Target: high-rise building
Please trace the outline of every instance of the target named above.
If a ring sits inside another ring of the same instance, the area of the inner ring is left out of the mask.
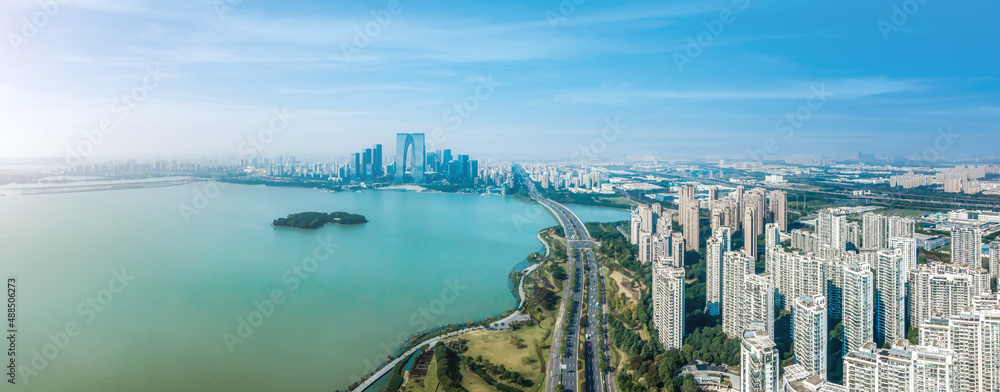
[[[918,252],[916,239],[912,237],[890,237],[888,240],[888,248],[893,249],[899,249],[902,253],[904,261],[904,282],[908,281],[908,277],[909,271],[917,268],[917,258]]]
[[[656,233],[651,236],[651,247],[649,260],[655,262],[673,264],[670,255],[671,240],[669,235],[665,235],[662,233]]]
[[[723,243],[723,247],[724,251],[729,251],[733,250],[732,247],[732,234],[734,230],[729,227],[723,227],[714,233],[716,236],[720,237]]]
[[[780,231],[776,223],[766,223],[764,232],[765,236],[765,244],[764,242],[765,252],[768,249],[781,246]]]
[[[638,250],[637,259],[643,264],[650,263],[648,262],[653,261],[653,245],[652,241],[654,235],[649,232],[643,231],[639,233]]]
[[[874,342],[874,280],[869,264],[847,264],[843,271],[843,312],[842,316],[844,353],[856,352],[865,342]]]
[[[442,159],[441,164],[446,164],[450,163],[453,159],[452,153],[451,149],[445,149],[442,154]]]
[[[842,320],[843,316],[843,288],[844,268],[847,263],[842,258],[826,261],[825,275],[826,277],[826,290],[828,314],[831,319],[836,320]],[[830,323],[835,324],[835,320]]]
[[[997,278],[998,274],[1000,271],[1000,241],[994,241],[989,244],[990,251],[989,266],[989,270],[991,278]]]
[[[763,324],[768,332],[773,332],[775,319],[774,300],[774,287],[771,274],[766,273],[762,274],[749,274],[744,277],[744,289],[742,305],[742,324],[745,328],[753,323],[759,323]]]
[[[748,392],[779,392],[779,362],[780,358],[774,342],[769,332],[760,330],[745,330],[741,335],[741,391]]]
[[[776,291],[776,305],[788,311],[792,311],[794,298],[804,295],[825,295],[826,289],[826,270],[824,260],[813,255],[799,252],[788,252],[781,248],[773,248],[771,252],[766,254],[766,270],[774,275]]]
[[[665,349],[679,348],[683,345],[685,310],[684,286],[685,274],[684,268],[677,268],[664,264],[654,263],[653,286],[654,324],[658,333],[659,340]]]
[[[406,178],[407,168],[411,168],[410,173],[410,178],[416,183],[420,184],[425,182],[424,175],[426,171],[426,158],[425,135],[422,133],[399,133],[397,136],[397,143],[395,165],[395,182],[404,182]],[[450,156],[450,150],[445,150],[447,151]]]
[[[687,212],[683,215],[685,220],[683,224],[683,236],[686,242],[686,249],[689,250],[697,251],[700,243],[700,226],[699,207],[696,201],[686,206]]]
[[[728,250],[724,248],[723,239],[718,235],[713,235],[707,239],[706,244],[706,314],[713,316],[720,315],[722,298],[722,270],[724,254]]]
[[[779,190],[774,190],[769,193],[769,208],[773,215],[773,222],[776,224],[779,231],[783,232],[787,231],[787,192]]]
[[[814,233],[796,229],[790,232],[791,240],[791,248],[807,253],[819,253],[819,237]]]
[[[897,249],[891,250],[885,249],[878,252],[877,277],[875,331],[875,342],[890,343],[900,339],[905,339],[907,334],[905,326],[906,293],[904,259],[902,252]]]
[[[363,179],[363,175],[362,154],[360,153],[355,153],[353,157],[353,173],[354,173],[352,177],[357,180]]]
[[[914,219],[894,216],[888,216],[872,213],[867,213],[863,215],[862,240],[861,249],[873,251],[877,251],[889,246],[888,238],[913,238],[915,231],[915,224]]]
[[[470,167],[471,169],[469,155],[458,155],[459,170],[453,181],[463,183],[467,182],[471,178]]]
[[[911,218],[892,216],[886,217],[886,238],[900,237],[901,238],[913,238],[915,233],[915,221]]]
[[[781,383],[782,392],[848,392],[844,386],[827,381],[824,377],[812,374],[802,366],[797,364],[793,364],[783,368],[783,375]]]
[[[730,338],[738,338],[746,327],[743,323],[743,306],[744,278],[754,272],[754,259],[741,252],[728,251],[724,254],[722,285],[722,314],[723,330]]]
[[[753,210],[752,216],[753,218],[753,233],[756,237],[763,233],[767,212],[767,204],[766,200],[767,196],[766,190],[762,188],[755,188],[745,194],[743,200],[744,205],[743,207],[744,219],[748,209],[752,206]]]
[[[991,291],[988,272],[980,268],[967,268],[941,263],[931,263],[922,265],[915,269],[910,270],[909,289],[910,326],[916,326],[935,317],[944,318],[961,313],[965,309],[972,307],[974,298]]]
[[[645,232],[653,233],[656,226],[656,220],[657,216],[652,206],[645,205],[638,208],[641,215],[641,230]]]
[[[375,178],[381,177],[385,175],[384,167],[383,148],[382,144],[376,144],[374,149],[373,160],[373,173]]]
[[[686,239],[679,233],[673,232],[670,236],[670,260],[673,267],[683,268],[685,261]]]
[[[736,188],[731,194],[735,202],[735,208],[733,217],[735,221],[735,227],[734,231],[737,231],[741,229],[743,224],[742,220],[744,215],[743,211],[744,205],[745,187],[741,185],[736,187]]]
[[[758,247],[757,244],[758,235],[755,233],[757,232],[755,215],[757,214],[756,210],[757,206],[746,206],[744,210],[743,226],[744,230],[744,253],[755,259],[757,258]]]
[[[989,392],[1000,390],[1000,310],[995,305],[990,309],[982,309],[951,316],[946,319],[935,319],[921,324],[921,344],[936,344],[939,348],[954,351],[957,368],[955,372],[956,391]],[[926,331],[935,332],[939,336],[929,340]]]
[[[673,212],[661,212],[659,217],[656,223],[656,233],[671,233],[673,230]]]
[[[849,391],[868,392],[885,392],[961,391],[956,382],[957,367],[955,360],[955,352],[935,347],[912,345],[905,340],[894,341],[890,349],[878,349],[873,342],[865,343],[861,349],[845,354],[844,367],[845,385]]]
[[[825,209],[820,211],[816,224],[817,235],[819,240],[819,245],[829,245],[834,251],[839,252],[846,250],[848,239],[848,225],[846,219],[846,215],[832,209]]]
[[[637,245],[639,240],[639,235],[641,231],[642,223],[642,216],[639,212],[639,207],[631,210],[630,233],[630,243],[633,245]]]
[[[982,240],[982,233],[978,229],[972,228],[954,228],[952,231],[951,262],[956,265],[977,268],[981,268]]]
[[[373,149],[365,149],[362,156],[362,178],[366,181],[371,181],[373,177]]]
[[[795,309],[793,313],[794,346],[795,362],[801,365],[812,374],[827,378],[827,348],[829,339],[827,334],[828,322],[828,312],[826,304],[826,298],[822,296],[801,296],[795,299]]]
[[[690,210],[690,205],[697,205],[696,197],[697,189],[695,185],[688,184],[678,187],[678,196],[677,200],[680,224],[683,225],[689,220],[687,215]]]

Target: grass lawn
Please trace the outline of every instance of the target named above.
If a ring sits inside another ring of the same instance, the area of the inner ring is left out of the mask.
[[[616,197],[606,198],[602,197],[601,200],[606,200],[615,204],[616,205],[624,207],[631,207],[639,204],[625,197],[618,196]]]
[[[535,357],[534,344],[548,332],[538,327],[526,327],[516,331],[489,331],[481,330],[461,335],[460,337],[468,340],[469,350],[462,355],[474,357],[482,356],[495,364],[503,364],[508,369],[522,373],[527,379],[535,379],[540,372],[540,365]],[[511,335],[516,335],[525,340],[525,348],[517,349],[511,342]],[[522,362],[523,358],[532,358],[534,362],[526,365]]]
[[[912,217],[921,216],[927,214],[934,213],[931,211],[923,210],[901,209],[886,209],[878,212],[882,214],[889,215],[907,217]]]
[[[494,392],[497,390],[486,383],[477,375],[471,371],[466,366],[462,365],[461,368],[461,372],[463,379],[460,385],[470,392]]]
[[[610,274],[611,279],[618,283],[619,288],[618,292],[624,293],[632,302],[638,302],[639,296],[639,292],[635,289],[631,287],[633,281],[625,276],[619,271],[616,271]]]
[[[425,392],[435,392],[438,388],[439,382],[437,376],[437,371],[438,367],[436,358],[432,358],[429,366],[427,375],[425,379]]]
[[[507,369],[521,373],[525,378],[535,383],[527,391],[541,391],[544,385],[544,376],[541,372],[542,363],[547,362],[550,354],[551,336],[548,329],[548,324],[543,319],[541,327],[534,326],[523,327],[517,331],[494,331],[480,330],[464,334],[447,340],[468,339],[467,345],[469,349],[463,356],[475,357],[480,356],[497,365],[504,365]],[[521,349],[516,348],[511,342],[511,335],[515,335],[524,340],[525,348]],[[537,358],[536,345],[542,347],[542,356],[541,361]],[[554,322],[553,314],[546,312],[546,316],[550,322]],[[474,377],[481,383],[477,376],[471,373],[465,378]],[[531,363],[525,363],[525,358],[529,358]],[[434,392],[430,390],[425,392]]]

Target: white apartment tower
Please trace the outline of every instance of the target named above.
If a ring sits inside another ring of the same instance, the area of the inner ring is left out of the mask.
[[[952,232],[951,262],[956,265],[977,268],[981,268],[981,256],[982,234],[978,229],[970,228],[954,228]]]
[[[631,214],[630,229],[630,243],[633,245],[637,245],[639,242],[639,235],[641,230],[642,222],[642,216],[639,212],[638,208],[632,210]]]
[[[820,211],[816,224],[817,234],[819,241],[819,245],[828,245],[836,251],[839,252],[846,250],[848,239],[848,227],[845,215],[830,209],[825,209]]]
[[[863,216],[861,249],[873,251],[877,251],[889,246],[888,239],[896,237],[905,238],[913,238],[915,231],[915,220],[908,218],[893,216],[888,216],[872,213],[866,213]]]
[[[707,239],[706,244],[706,306],[705,313],[711,316],[716,316],[720,315],[722,298],[722,270],[724,254],[729,250],[725,249],[723,240],[720,236],[716,235]]]
[[[763,229],[756,227],[757,223],[755,217],[757,213],[756,206],[749,205],[744,208],[744,222],[743,226],[744,232],[744,252],[755,260],[757,256],[757,245],[758,231]]]
[[[765,273],[763,274],[750,274],[744,277],[744,288],[742,306],[742,324],[745,328],[753,323],[761,323],[766,326],[766,330],[772,334],[774,330],[775,315],[774,304],[774,287],[771,274]]]
[[[908,276],[906,276],[910,271],[917,268],[917,257],[918,253],[916,239],[912,237],[890,237],[888,240],[888,248],[893,249],[899,249],[902,253],[904,260],[904,281],[908,281]]]
[[[682,234],[674,232],[670,237],[670,254],[671,266],[683,269],[685,261],[686,240]]]
[[[943,349],[954,351],[957,370],[955,375],[957,391],[982,392],[992,392],[1000,390],[1000,309],[995,306],[991,309],[978,310],[951,316],[945,320],[935,319],[921,324],[921,344],[935,344]],[[932,333],[924,333],[925,329]]]
[[[890,343],[900,339],[905,339],[907,332],[905,328],[906,294],[904,259],[902,252],[897,249],[891,250],[885,249],[878,252],[877,277],[878,285],[876,293],[875,341]]]
[[[779,190],[774,190],[769,193],[769,203],[770,209],[773,214],[773,222],[776,224],[779,231],[783,232],[787,231],[787,192]]]
[[[919,266],[919,268],[910,271],[909,287],[910,325],[916,326],[935,317],[944,318],[961,313],[968,308],[973,307],[975,298],[991,291],[988,271],[978,268],[965,268],[936,262]]]
[[[744,280],[746,276],[753,274],[754,270],[754,260],[742,252],[729,251],[724,254],[722,282],[722,314],[723,330],[730,338],[739,338],[746,327],[743,323]]]
[[[684,214],[683,231],[683,236],[686,242],[686,250],[693,250],[697,251],[699,246],[700,226],[700,210],[697,201],[694,201],[686,207],[688,211]]]
[[[794,346],[795,362],[801,365],[812,374],[827,378],[827,351],[829,338],[827,333],[828,325],[828,318],[826,302],[826,298],[822,296],[802,296],[795,299],[795,309],[793,313]]]
[[[848,391],[867,392],[922,392],[926,391],[953,392],[961,391],[956,382],[957,366],[955,353],[950,350],[926,346],[914,346],[905,340],[898,340],[888,349],[877,349],[874,343],[868,342],[860,349],[847,354],[844,361],[844,377]]]
[[[989,255],[989,270],[991,278],[996,278],[998,275],[998,271],[1000,271],[1000,241],[993,241],[989,246],[990,250]]]
[[[765,251],[768,249],[781,246],[780,231],[776,223],[766,223],[765,226],[765,241],[764,245],[765,247]]]
[[[741,336],[741,392],[779,392],[779,355],[769,332],[757,330],[745,330]]]
[[[659,341],[666,349],[679,348],[683,345],[685,309],[685,288],[684,284],[685,272],[683,268],[676,268],[665,264],[654,263],[653,284],[654,324],[658,332]]]
[[[856,351],[865,343],[874,341],[874,280],[869,264],[849,264],[844,267],[843,274],[843,309],[842,313],[844,354]]]

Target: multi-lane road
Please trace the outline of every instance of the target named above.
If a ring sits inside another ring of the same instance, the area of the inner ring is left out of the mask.
[[[599,363],[603,359],[609,363],[605,297],[602,270],[593,251],[594,244],[584,224],[574,213],[564,206],[542,196],[537,190],[525,171],[519,167],[514,170],[529,191],[531,197],[550,211],[564,229],[570,266],[568,273],[571,278],[575,276],[581,283],[575,289],[572,284],[566,284],[560,315],[553,333],[553,343],[546,378],[546,392],[615,392],[613,374],[600,372]],[[562,330],[566,307],[570,309],[566,331]],[[586,303],[586,325],[581,327],[581,315],[584,309]],[[589,285],[584,299],[584,274]],[[577,369],[581,355],[584,360],[584,369]],[[584,390],[580,389],[578,378],[584,380]],[[556,391],[554,386],[562,384],[564,391]],[[598,324],[603,338],[598,339]],[[583,351],[579,351],[582,343]]]

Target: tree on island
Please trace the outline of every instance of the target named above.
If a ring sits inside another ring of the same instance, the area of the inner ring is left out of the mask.
[[[272,222],[272,226],[277,227],[288,227],[304,229],[317,229],[327,224],[335,224],[350,225],[367,223],[368,221],[364,216],[345,212],[322,213],[318,212],[304,212],[289,215],[285,218],[280,218],[276,219]]]

